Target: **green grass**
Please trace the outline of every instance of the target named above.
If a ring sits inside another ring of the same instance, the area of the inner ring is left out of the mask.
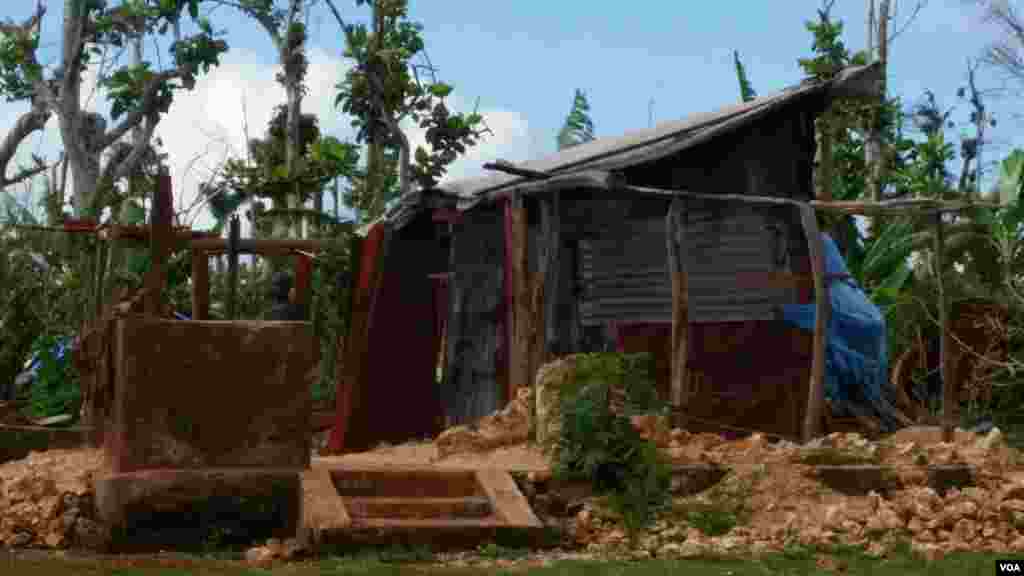
[[[615,561],[562,561],[543,567],[526,565],[502,569],[477,567],[455,568],[420,563],[390,562],[375,558],[332,558],[276,565],[271,569],[252,568],[237,562],[181,556],[169,557],[107,558],[63,558],[44,554],[18,557],[0,555],[0,573],[12,576],[45,576],[71,574],[86,576],[112,575],[123,576],[180,576],[203,574],[226,576],[287,575],[303,576],[326,575],[358,575],[379,576],[403,574],[439,574],[472,576],[488,574],[523,574],[582,576],[596,575],[649,576],[659,575],[688,576],[743,576],[824,575],[838,572],[817,566],[817,561],[824,553],[795,548],[783,553],[748,559],[649,560],[635,562]],[[854,549],[833,549],[828,554],[834,565],[841,565],[843,573],[852,575],[899,576],[988,575],[994,573],[994,563],[998,555],[974,554],[958,554],[930,564],[904,553],[889,559],[871,559]]]

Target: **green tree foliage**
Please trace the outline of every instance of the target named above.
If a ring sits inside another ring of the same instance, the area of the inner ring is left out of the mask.
[[[169,108],[176,90],[193,88],[198,76],[217,64],[228,45],[216,37],[211,24],[199,11],[201,0],[69,0],[65,5],[61,60],[50,76],[46,76],[37,56],[46,6],[41,2],[32,17],[20,24],[8,22],[0,26],[0,89],[9,101],[26,102],[31,108],[17,120],[0,150],[0,174],[6,174],[7,165],[19,145],[31,134],[42,129],[51,115],[56,115],[74,185],[75,197],[73,203],[76,215],[96,217],[109,203],[100,183],[117,181],[132,174],[146,155],[158,120]],[[83,109],[80,100],[83,74],[89,66],[98,62],[106,50],[122,47],[138,34],[163,34],[171,24],[176,26],[185,11],[197,24],[198,32],[188,37],[176,37],[169,50],[171,67],[158,70],[149,62],[117,66],[100,77],[100,85],[106,89],[111,103],[111,118],[115,123],[108,131],[107,120]],[[116,149],[123,136],[141,126],[143,136],[123,151]],[[0,184],[5,185],[18,177],[40,173],[46,167],[38,165],[11,179],[3,178]],[[101,156],[107,150],[114,150],[105,166],[101,166]]]
[[[573,103],[564,123],[557,136],[557,147],[561,150],[595,139],[593,123],[590,117],[590,105],[583,90],[577,89],[574,95]]]
[[[739,84],[741,99],[744,102],[749,102],[755,99],[757,95],[750,82],[744,66],[741,61],[738,51],[734,51],[734,61],[737,78]]]
[[[352,117],[352,125],[357,131],[357,141],[370,145],[367,170],[359,193],[368,198],[356,203],[369,206],[368,215],[371,219],[383,210],[387,179],[397,168],[399,192],[408,192],[414,183],[423,188],[433,187],[444,175],[448,167],[487,131],[480,113],[454,113],[449,108],[446,100],[455,88],[438,80],[435,69],[426,58],[422,24],[409,20],[407,0],[357,0],[356,4],[372,8],[372,22],[370,27],[363,23],[347,24],[331,1],[327,1],[346,36],[345,56],[355,62],[338,87],[336,105]],[[401,124],[409,120],[425,131],[426,147],[418,146],[414,153]],[[393,151],[391,159],[387,157],[387,150]]]
[[[278,128],[284,141],[283,173],[289,180],[286,190],[272,198],[275,211],[297,210],[303,195],[303,169],[302,157],[304,146],[303,136],[304,126],[308,122],[301,113],[301,105],[306,92],[304,81],[309,66],[305,51],[307,33],[301,18],[305,6],[303,0],[287,0],[285,8],[279,8],[273,0],[242,0],[222,3],[240,10],[261,25],[269,36],[278,55],[280,70],[275,78],[285,89],[286,100]],[[289,236],[295,232],[296,218],[276,218],[273,223],[278,236]]]
[[[306,219],[318,226],[323,225],[338,224],[330,214],[305,209],[267,208],[268,202],[277,207],[285,205],[285,199],[297,191],[299,204],[303,205],[322,191],[327,184],[339,177],[353,178],[357,175],[358,149],[354,144],[342,142],[334,137],[321,136],[316,116],[307,114],[302,116],[301,131],[301,157],[302,172],[293,176],[288,173],[286,161],[286,134],[287,106],[279,106],[267,129],[264,139],[252,139],[249,143],[249,157],[245,159],[231,159],[226,162],[217,180],[202,187],[201,191],[208,199],[212,215],[217,219],[219,227],[223,227],[229,216],[247,203],[250,207],[246,214],[260,236],[270,236],[275,219]]]

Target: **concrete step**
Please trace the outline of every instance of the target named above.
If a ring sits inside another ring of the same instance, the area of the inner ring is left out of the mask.
[[[305,503],[305,527],[316,543],[336,545],[350,543],[369,544],[396,541],[428,545],[434,548],[473,547],[488,541],[501,539],[504,534],[514,534],[518,540],[543,536],[544,525],[536,516],[508,472],[497,470],[458,470],[434,468],[358,468],[349,465],[309,470],[304,477]]]
[[[466,518],[473,519],[489,517],[493,510],[489,499],[485,497],[426,498],[354,497],[345,499],[348,513],[352,519],[383,518],[418,519]]]

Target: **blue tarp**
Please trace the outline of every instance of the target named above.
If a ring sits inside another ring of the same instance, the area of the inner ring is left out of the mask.
[[[834,241],[826,234],[822,234],[827,278],[832,311],[827,333],[825,394],[836,416],[845,417],[856,415],[870,416],[879,420],[885,432],[898,428],[892,388],[888,384],[888,364],[885,319],[880,309],[872,303],[852,278]],[[795,304],[782,307],[784,321],[805,330],[813,331],[815,322],[815,305]]]

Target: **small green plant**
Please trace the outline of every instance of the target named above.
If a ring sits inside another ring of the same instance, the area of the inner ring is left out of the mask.
[[[396,545],[390,547],[380,548],[373,551],[375,559],[383,563],[395,564],[427,562],[433,560],[434,555],[429,547],[420,545],[412,546],[402,546]]]
[[[39,367],[30,390],[30,412],[33,417],[43,418],[65,414],[78,415],[82,399],[77,374],[71,361],[70,351],[60,355],[56,352],[60,339],[51,333],[38,337],[33,346],[33,351],[38,355]]]
[[[708,536],[721,536],[729,533],[740,521],[735,512],[727,508],[704,504],[697,506],[686,514],[687,523]]]
[[[529,551],[525,549],[507,547],[493,542],[481,545],[477,549],[477,553],[481,558],[496,559],[508,559],[513,560],[522,558],[528,555]]]
[[[561,411],[562,423],[556,454],[555,475],[561,479],[590,481],[598,494],[608,495],[612,510],[621,515],[627,530],[632,536],[651,519],[656,509],[667,501],[671,477],[671,471],[653,444],[642,439],[629,420],[629,415],[657,410],[658,402],[651,377],[649,357],[645,355],[589,354],[578,359],[576,386],[563,396]],[[610,407],[612,390],[617,388],[625,392],[624,413],[614,413]]]
[[[708,536],[719,536],[727,534],[735,527],[748,521],[750,517],[749,497],[754,485],[765,473],[763,469],[756,469],[750,474],[745,476],[731,475],[699,497],[676,502],[673,507],[672,514]]]

